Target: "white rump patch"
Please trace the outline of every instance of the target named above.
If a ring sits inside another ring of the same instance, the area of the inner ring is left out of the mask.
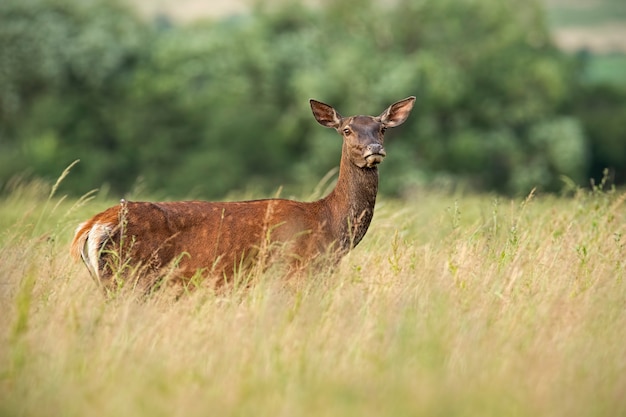
[[[95,223],[87,234],[87,238],[84,245],[81,249],[81,256],[83,259],[92,276],[99,279],[99,264],[100,252],[105,242],[109,237],[113,229],[108,225],[99,223]]]

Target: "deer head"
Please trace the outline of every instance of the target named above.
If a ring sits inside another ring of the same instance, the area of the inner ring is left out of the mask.
[[[311,99],[310,103],[315,119],[323,126],[335,129],[343,137],[344,143],[348,150],[349,161],[360,168],[373,168],[383,161],[386,154],[383,144],[385,130],[402,124],[407,118],[414,104],[416,98],[412,96],[395,103],[390,106],[377,117],[359,115],[344,118],[330,105]]]

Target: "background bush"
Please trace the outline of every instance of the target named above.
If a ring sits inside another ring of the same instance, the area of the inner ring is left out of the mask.
[[[315,9],[284,1],[258,6],[245,15],[178,26],[162,18],[150,23],[122,5],[108,0],[10,0],[0,3],[0,183],[18,174],[55,178],[74,159],[82,159],[63,185],[75,195],[106,184],[122,195],[138,184],[169,197],[221,198],[230,191],[252,188],[275,192],[279,185],[310,187],[339,162],[340,137],[318,126],[309,112],[307,100],[312,97],[329,103],[345,114],[381,112],[391,102],[415,94],[419,100],[408,123],[389,133],[389,158],[383,166],[382,192],[400,194],[419,186],[443,180],[478,189],[515,194],[528,192],[533,187],[555,192],[563,186],[562,175],[581,185],[610,166],[617,182],[625,180],[626,151],[619,117],[624,121],[626,94],[616,86],[600,87],[583,83],[581,62],[558,51],[552,44],[539,3],[507,0],[400,0],[389,6],[363,0],[327,1]]]

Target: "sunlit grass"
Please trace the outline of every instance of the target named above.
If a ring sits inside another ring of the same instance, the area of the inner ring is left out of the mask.
[[[364,416],[373,415],[614,416],[626,413],[626,291],[624,282],[626,225],[625,194],[611,190],[580,191],[572,199],[541,195],[515,200],[486,195],[449,195],[427,190],[404,202],[380,199],[372,225],[362,244],[347,257],[336,272],[289,285],[268,274],[253,287],[222,294],[200,289],[177,301],[158,293],[143,301],[121,296],[106,301],[82,265],[71,262],[67,249],[75,225],[114,201],[93,200],[78,202],[57,197],[44,182],[17,185],[0,203],[1,232],[0,251],[0,415],[129,416],[198,416],[217,415],[294,416],[301,415]]]

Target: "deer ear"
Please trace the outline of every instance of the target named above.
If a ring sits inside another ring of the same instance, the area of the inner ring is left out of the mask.
[[[386,109],[379,117],[382,123],[387,127],[395,127],[402,124],[406,120],[410,113],[413,107],[416,98],[412,96],[405,99],[399,101],[393,104]]]
[[[310,103],[313,114],[316,120],[323,126],[336,129],[340,127],[341,121],[341,115],[331,106],[321,102],[311,99]]]

